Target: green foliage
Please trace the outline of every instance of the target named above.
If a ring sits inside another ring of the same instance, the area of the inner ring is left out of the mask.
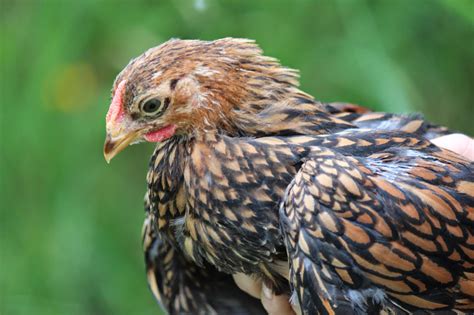
[[[109,102],[109,93],[114,77],[129,60],[146,49],[172,37],[211,39],[228,36],[255,38],[268,55],[280,58],[283,64],[301,70],[303,89],[321,100],[356,102],[379,110],[399,112],[421,111],[432,121],[472,134],[474,111],[474,44],[474,25],[472,1],[445,0],[363,1],[348,0],[328,1],[226,1],[210,0],[180,1],[2,1],[0,38],[1,78],[1,219],[0,314],[149,314],[159,311],[146,287],[141,249],[140,231],[143,215],[141,202],[145,189],[145,173],[152,146],[146,145],[129,148],[108,166],[103,159],[104,118]]]

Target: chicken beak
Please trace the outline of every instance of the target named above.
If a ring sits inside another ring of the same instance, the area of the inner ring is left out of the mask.
[[[114,157],[123,150],[130,144],[136,140],[139,136],[139,132],[135,131],[129,132],[125,132],[121,130],[117,132],[107,132],[106,138],[104,146],[104,157],[108,164],[112,159]]]

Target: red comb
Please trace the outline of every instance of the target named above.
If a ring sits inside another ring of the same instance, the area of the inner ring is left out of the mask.
[[[125,90],[126,84],[126,80],[122,80],[118,85],[114,93],[114,95],[106,117],[106,122],[112,121],[115,122],[119,122],[123,119],[124,115],[123,104],[123,98]]]

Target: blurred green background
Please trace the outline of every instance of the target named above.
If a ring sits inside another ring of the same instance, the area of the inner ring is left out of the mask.
[[[125,151],[108,166],[103,159],[104,117],[109,104],[110,90],[114,77],[131,58],[171,37],[213,39],[228,36],[255,38],[268,55],[279,57],[283,64],[301,70],[303,89],[323,101],[352,101],[379,110],[398,112],[422,111],[430,120],[473,135],[474,131],[474,0],[342,1],[229,1],[205,0],[183,1],[36,1],[1,1],[1,149],[1,217],[0,314],[158,314],[159,310],[147,289],[142,260],[140,233],[143,216],[142,203],[148,159],[153,149],[152,145],[136,146]]]

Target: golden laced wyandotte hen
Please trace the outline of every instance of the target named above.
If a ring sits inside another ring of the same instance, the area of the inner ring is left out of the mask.
[[[258,301],[239,291],[229,274],[243,273],[261,280],[277,294],[289,293],[303,314],[430,314],[470,313],[474,311],[474,164],[452,152],[435,146],[427,139],[449,131],[426,122],[419,116],[372,113],[352,104],[323,104],[299,89],[297,72],[281,66],[276,59],[266,57],[252,40],[226,38],[213,41],[183,40],[173,39],[132,60],[118,76],[113,87],[113,99],[106,119],[107,133],[104,154],[108,161],[130,144],[141,141],[158,142],[148,167],[146,200],[146,215],[143,233],[143,242],[149,286],[160,304],[171,314],[262,314],[263,310]]]

